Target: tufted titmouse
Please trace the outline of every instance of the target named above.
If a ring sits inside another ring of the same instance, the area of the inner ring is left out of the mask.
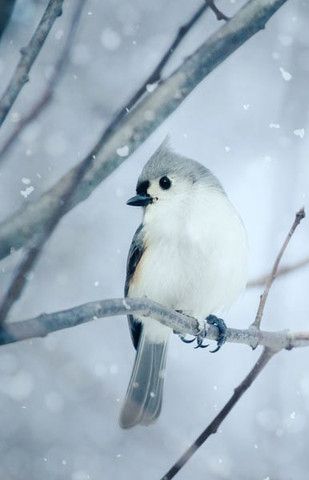
[[[242,222],[218,180],[207,168],[197,162],[173,153],[165,141],[145,165],[138,180],[136,191],[137,195],[130,199],[126,204],[143,207],[143,220],[133,238],[128,257],[125,295],[129,297],[147,297],[172,309],[179,310],[200,320],[229,307],[244,288],[247,280],[247,236]],[[132,340],[136,351],[136,357],[120,418],[120,427],[129,428],[137,424],[148,425],[154,422],[159,415],[162,403],[162,396],[168,339],[171,329],[150,318],[129,315],[128,317]]]

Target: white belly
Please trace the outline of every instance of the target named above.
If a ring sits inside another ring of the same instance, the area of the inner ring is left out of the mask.
[[[215,314],[229,308],[244,288],[247,280],[247,239],[243,224],[228,200],[225,197],[219,210],[202,211],[198,208],[192,209],[190,217],[186,222],[175,220],[173,225],[169,217],[168,231],[163,228],[167,224],[164,218],[160,218],[161,224],[157,225],[153,222],[147,226],[146,248],[129,289],[129,297],[140,297],[144,296],[173,309],[180,310],[198,319],[205,318],[210,314]],[[148,326],[152,325],[155,331],[167,329],[154,320],[144,319]]]

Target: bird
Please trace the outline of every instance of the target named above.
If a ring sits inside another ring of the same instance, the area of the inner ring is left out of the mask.
[[[216,176],[201,163],[174,152],[167,138],[157,149],[146,163],[137,181],[136,194],[126,202],[131,206],[139,206],[143,208],[142,222],[135,232],[128,255],[124,297],[135,298],[146,297],[167,307],[193,317],[202,323],[207,317],[223,334],[219,347],[223,343],[225,325],[215,314],[228,310],[244,289],[247,281],[248,259],[248,243],[246,230],[240,217]],[[133,369],[119,418],[120,427],[126,429],[139,425],[149,426],[155,422],[161,411],[168,341],[172,330],[156,320],[132,314],[128,316],[129,327],[136,354]]]

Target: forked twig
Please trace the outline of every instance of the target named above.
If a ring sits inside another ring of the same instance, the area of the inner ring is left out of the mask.
[[[220,10],[218,8],[215,4],[214,0],[205,0],[206,3],[209,7],[214,13],[218,21],[222,20],[227,21],[231,18],[227,16]]]

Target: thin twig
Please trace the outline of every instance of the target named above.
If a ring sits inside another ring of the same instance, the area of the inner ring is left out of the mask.
[[[163,70],[178,47],[200,18],[207,9],[209,5],[202,4],[191,17],[188,22],[182,25],[178,30],[172,42],[165,52],[157,65],[143,83],[136,91],[127,102],[126,105],[119,110],[103,133],[100,139],[101,144],[107,140],[114,129],[125,116],[135,107],[138,102],[147,92],[149,87],[156,87],[160,80]]]
[[[160,480],[171,480],[188,461],[193,455],[204,443],[211,435],[216,433],[221,424],[251,385],[271,359],[275,352],[269,349],[265,348],[258,360],[252,369],[242,382],[236,387],[232,396],[216,416],[213,420],[197,438],[194,443],[190,446],[178,460]]]
[[[15,70],[7,88],[0,100],[0,126],[1,126],[22,88],[29,80],[28,76],[31,68],[41,49],[57,17],[59,17],[62,13],[63,0],[50,0],[42,17],[28,45],[21,49],[21,58]]]
[[[294,263],[289,265],[286,265],[278,269],[276,276],[277,279],[290,273],[292,273],[304,267],[309,265],[309,257],[306,257]],[[267,281],[269,277],[269,275],[263,275],[261,276],[256,278],[248,282],[247,287],[248,288],[252,288],[257,287],[264,286]]]
[[[296,213],[295,219],[289,232],[277,256],[275,261],[271,272],[266,283],[265,288],[263,293],[260,297],[260,301],[258,309],[255,319],[251,326],[259,329],[265,306],[268,296],[271,287],[277,275],[278,268],[283,255],[294,232],[301,221],[305,216],[305,212],[303,207]]]
[[[205,0],[205,1],[207,5],[214,13],[218,21],[222,20],[227,21],[231,18],[227,16],[222,12],[222,11],[218,9],[214,2],[214,0]]]
[[[96,145],[87,157],[97,157],[92,167],[79,185],[67,206],[65,213],[89,196],[99,184],[119,166],[132,153],[140,146],[161,123],[176,109],[189,94],[204,78],[253,35],[264,27],[266,23],[271,17],[287,0],[250,0],[227,22],[207,40],[166,79],[162,81],[154,91],[143,97],[135,108],[131,110],[113,130],[107,141],[100,139]],[[49,191],[45,193],[35,202],[31,202],[0,225],[0,259],[10,254],[13,249],[17,249],[24,245],[35,233],[40,231],[49,217],[54,203],[59,201],[78,166],[76,166],[57,182]],[[125,146],[125,152],[120,148]]]
[[[40,115],[50,102],[53,97],[55,89],[60,80],[67,65],[74,39],[77,29],[82,11],[85,5],[85,0],[76,0],[75,9],[72,16],[69,29],[63,49],[54,67],[52,76],[48,82],[46,87],[40,98],[35,103],[28,112],[18,121],[17,125],[13,131],[9,136],[0,150],[0,164],[6,157],[6,155],[23,130]]]

